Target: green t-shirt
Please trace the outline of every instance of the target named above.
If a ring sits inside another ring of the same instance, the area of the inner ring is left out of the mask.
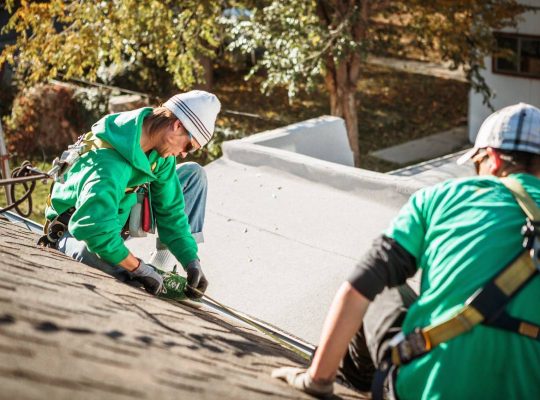
[[[525,216],[510,193],[496,177],[476,177],[449,181],[415,193],[393,222],[386,234],[394,239],[415,257],[422,274],[420,295],[407,314],[403,327],[406,334],[416,327],[424,327],[445,318],[460,308],[471,294],[481,287],[522,250],[521,228],[525,221]],[[400,399],[467,399],[471,398],[504,399],[540,398],[540,342],[507,331],[479,325],[472,330],[440,345],[427,354],[400,368],[397,380],[397,391]],[[540,301],[540,277],[536,276],[506,307],[510,315],[540,324],[540,310],[536,302]],[[514,178],[518,179],[536,202],[540,205],[540,179],[528,174],[514,174]]]

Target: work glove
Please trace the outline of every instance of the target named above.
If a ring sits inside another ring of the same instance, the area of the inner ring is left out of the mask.
[[[162,276],[157,273],[155,267],[152,266],[139,259],[140,263],[138,267],[134,270],[131,273],[132,278],[136,280],[142,284],[145,290],[149,293],[154,295],[158,295],[162,292],[163,288],[163,280]]]
[[[314,382],[306,369],[290,367],[284,367],[273,370],[272,377],[283,380],[296,389],[317,397],[322,398],[333,395],[333,381],[325,382]]]
[[[187,286],[185,292],[187,297],[192,299],[196,299],[201,298],[203,294],[206,290],[208,285],[208,282],[201,269],[200,261],[197,259],[190,262],[186,268],[187,278]]]

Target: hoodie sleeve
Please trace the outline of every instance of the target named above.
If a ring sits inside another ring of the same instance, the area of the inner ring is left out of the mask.
[[[185,206],[183,192],[176,172],[175,157],[167,157],[160,168],[155,173],[157,180],[152,182],[150,191],[153,211],[156,219],[159,237],[162,243],[166,245],[173,254],[180,262],[184,268],[192,261],[198,258],[198,247],[191,233],[191,230],[185,210]]]
[[[129,178],[129,169],[124,161],[117,160],[116,151],[102,150],[89,155],[82,164],[79,172],[80,180],[77,199],[75,206],[76,210],[69,223],[69,230],[76,239],[84,241],[90,251],[96,253],[105,261],[111,264],[117,264],[128,256],[129,252],[120,235],[122,227],[119,222],[118,213],[120,201],[124,197]]]

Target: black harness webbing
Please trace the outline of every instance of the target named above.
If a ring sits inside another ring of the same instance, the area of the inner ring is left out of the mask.
[[[509,331],[518,333],[522,335],[530,337],[531,339],[540,340],[540,325],[521,319],[513,317],[504,311],[496,318],[496,319],[488,324],[487,325],[497,328]]]

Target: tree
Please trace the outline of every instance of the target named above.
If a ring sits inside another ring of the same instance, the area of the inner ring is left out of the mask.
[[[181,89],[189,88],[198,83],[204,83],[204,67],[199,60],[213,57],[221,34],[216,21],[221,14],[222,2],[207,0],[187,0],[180,2],[169,0],[150,0],[146,1],[130,0],[95,1],[89,0],[67,1],[63,0],[35,1],[22,0],[18,2],[7,0],[5,6],[12,16],[3,31],[17,31],[17,40],[15,44],[6,47],[0,56],[0,66],[6,61],[15,66],[19,81],[28,86],[57,77],[61,74],[65,78],[83,78],[94,81],[100,68],[137,63],[151,65],[164,69],[171,75],[175,85]]]
[[[403,2],[389,0],[383,1],[353,0],[271,0],[253,2],[258,6],[250,18],[235,22],[231,28],[234,41],[230,47],[250,53],[258,49],[263,49],[264,53],[251,73],[263,68],[268,75],[262,89],[268,89],[277,85],[286,85],[291,98],[302,88],[312,89],[322,78],[329,94],[331,114],[344,118],[351,148],[354,154],[355,166],[360,164],[360,151],[358,143],[357,96],[357,82],[361,75],[364,61],[368,54],[395,53],[403,49],[405,45],[414,47],[423,51],[436,50],[444,61],[451,61],[453,68],[463,67],[473,87],[484,92],[487,100],[490,94],[488,88],[479,72],[483,65],[484,56],[493,50],[495,45],[491,31],[515,24],[517,16],[527,8],[512,0],[442,0],[430,1],[414,0]]]

